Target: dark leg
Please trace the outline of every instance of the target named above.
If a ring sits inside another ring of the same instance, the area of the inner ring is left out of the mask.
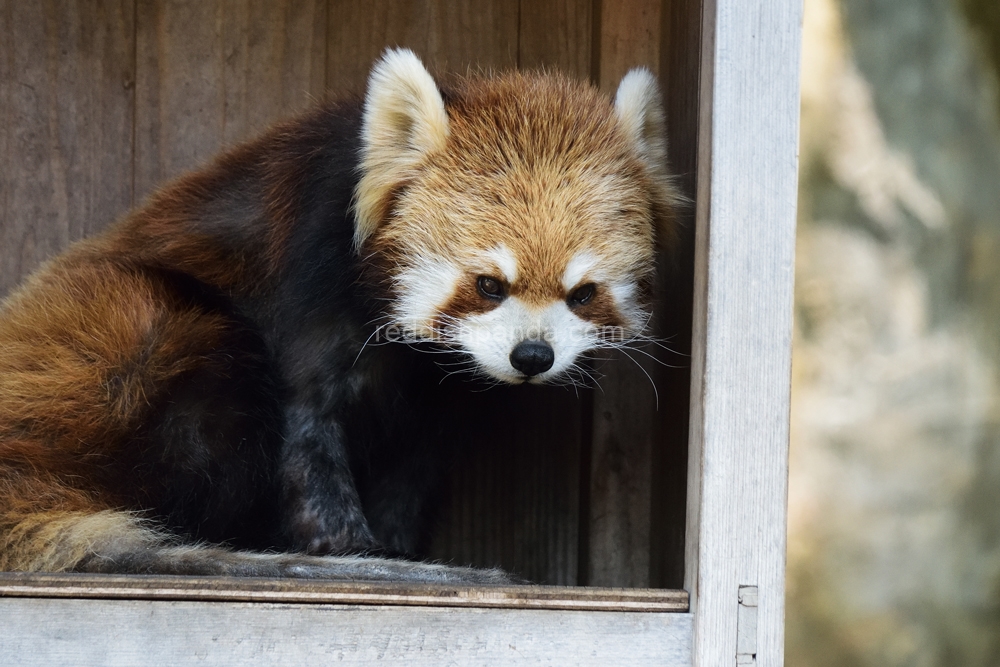
[[[279,472],[285,518],[285,531],[291,549],[313,554],[334,554],[366,551],[377,546],[364,514],[350,467],[343,430],[335,420],[321,420],[306,408],[296,407],[288,411],[286,437]]]

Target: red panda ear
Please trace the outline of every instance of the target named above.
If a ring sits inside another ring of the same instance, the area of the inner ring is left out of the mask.
[[[659,89],[654,77],[648,69],[636,68],[628,72],[620,82],[615,99],[615,107],[619,121],[626,135],[633,144],[648,170],[666,170],[666,148],[665,121]]]
[[[355,196],[355,245],[358,249],[375,230],[385,215],[391,193],[406,180],[427,154],[444,147],[449,131],[448,119],[441,94],[434,80],[414,53],[408,49],[389,49],[374,66],[369,78],[362,119],[361,142],[361,177]]]
[[[620,82],[615,99],[615,110],[621,127],[642,161],[652,184],[655,203],[661,218],[670,218],[674,208],[682,199],[677,192],[667,171],[667,149],[665,119],[659,87],[653,74],[647,68],[637,68],[628,72]]]

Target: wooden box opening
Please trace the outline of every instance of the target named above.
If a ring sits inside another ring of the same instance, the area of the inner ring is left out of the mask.
[[[362,92],[370,66],[388,45],[410,46],[436,74],[471,68],[551,67],[593,82],[610,95],[630,67],[647,66],[658,76],[664,96],[671,170],[690,205],[678,212],[679,241],[661,270],[654,331],[674,352],[649,348],[667,367],[636,353],[646,372],[624,357],[598,365],[601,389],[503,388],[491,392],[488,408],[455,401],[454,439],[464,454],[456,463],[426,555],[451,562],[504,567],[542,586],[488,588],[206,578],[0,574],[0,656],[25,665],[188,664],[299,665],[325,654],[349,664],[633,664],[649,665],[782,664],[785,517],[798,122],[798,71],[802,8],[797,0],[317,0],[67,1],[55,3],[6,2],[0,14],[0,185],[0,297],[44,261],[138,205],[158,185],[330,93]]]
[[[662,262],[653,333],[671,349],[650,345],[594,364],[600,388],[516,387],[491,389],[489,402],[455,400],[455,438],[464,453],[457,462],[425,555],[442,561],[502,567],[541,585],[683,588],[694,241],[694,182],[698,121],[701,3],[666,0],[541,0],[430,2],[297,2],[287,1],[234,6],[229,3],[124,3],[104,12],[80,5],[56,15],[27,5],[12,13],[2,30],[15,41],[44,40],[51,60],[34,67],[12,55],[11,67],[24,70],[25,85],[56,86],[27,114],[9,113],[4,134],[36,137],[38,145],[26,148],[69,181],[39,179],[34,171],[13,172],[3,215],[8,240],[1,248],[0,294],[5,294],[42,261],[78,238],[94,233],[139,202],[159,184],[327,94],[363,91],[369,68],[386,46],[410,46],[435,73],[464,72],[468,68],[551,67],[594,82],[611,95],[628,68],[646,65],[658,76],[664,93],[672,172],[692,205],[678,212],[679,244]],[[49,150],[49,132],[70,142],[72,165]],[[51,195],[61,187],[71,193],[69,199]]]

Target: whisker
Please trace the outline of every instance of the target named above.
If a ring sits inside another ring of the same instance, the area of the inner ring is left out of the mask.
[[[632,346],[625,348],[617,348],[620,350],[628,349],[629,350],[644,355],[653,361],[665,367],[675,369],[685,368],[682,366],[678,366],[670,364],[660,359],[640,348]]]
[[[377,335],[382,328],[388,325],[384,325],[376,328],[363,344],[351,366],[353,368],[356,364],[361,355],[373,337]]]
[[[653,389],[654,393],[656,409],[658,411],[659,404],[658,393],[655,383],[652,378],[643,366],[624,349],[620,351],[633,362],[643,373],[647,377]]]

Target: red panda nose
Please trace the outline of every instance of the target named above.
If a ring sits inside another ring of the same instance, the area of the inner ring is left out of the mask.
[[[527,376],[537,375],[546,371],[552,367],[554,360],[554,351],[548,343],[542,341],[524,340],[515,346],[509,357],[510,362],[513,367]]]

